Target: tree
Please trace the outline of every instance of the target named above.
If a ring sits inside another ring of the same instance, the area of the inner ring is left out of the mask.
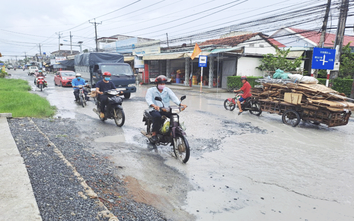
[[[354,78],[354,53],[351,52],[350,43],[351,43],[350,41],[347,45],[342,48],[341,58],[340,65],[339,77],[346,78]]]
[[[290,51],[290,49],[284,50],[286,49],[278,49],[277,47],[276,51],[276,55],[270,54],[264,55],[262,60],[262,64],[256,68],[262,71],[274,71],[278,69],[280,69],[284,71],[296,71],[300,66],[302,62],[302,57],[297,58],[293,60],[287,59],[287,57]]]

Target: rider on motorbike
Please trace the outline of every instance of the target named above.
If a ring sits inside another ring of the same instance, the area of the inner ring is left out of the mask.
[[[74,93],[73,91],[75,98],[75,100],[78,101],[79,99],[79,86],[83,85],[81,86],[87,85],[87,84],[84,79],[81,78],[81,74],[79,73],[77,73],[76,76],[76,78],[72,80],[72,86],[74,90]],[[85,89],[84,92],[86,100],[90,99],[89,98],[87,95],[87,91]]]
[[[155,79],[156,87],[153,87],[148,89],[146,94],[145,99],[148,104],[150,108],[150,115],[152,116],[153,120],[152,131],[152,135],[151,142],[156,143],[158,139],[156,135],[162,123],[162,119],[161,116],[163,115],[167,116],[170,114],[166,112],[160,112],[160,107],[163,107],[162,106],[161,102],[155,100],[155,97],[161,97],[164,105],[166,107],[170,106],[169,104],[171,99],[176,105],[181,105],[184,110],[187,106],[183,104],[182,105],[180,100],[179,100],[171,89],[167,87],[165,87],[166,80],[167,80],[165,76],[164,75],[160,75]]]
[[[250,94],[251,88],[251,86],[247,80],[247,78],[246,76],[242,76],[241,79],[241,83],[242,81],[243,85],[240,89],[236,90],[233,91],[236,93],[243,91],[243,93],[241,97],[237,100],[237,104],[239,109],[239,111],[238,115],[242,114],[243,111],[241,107],[241,102],[243,102],[247,98],[252,96],[251,92]]]
[[[42,71],[42,70],[37,71],[36,69],[35,74],[34,84],[37,84],[38,77],[41,77],[39,76],[44,77],[45,77]]]
[[[111,73],[109,72],[104,72],[103,75],[103,79],[100,81],[96,83],[96,91],[98,94],[98,99],[100,102],[100,110],[101,110],[100,114],[100,118],[104,118],[105,108],[108,102],[108,95],[104,94],[104,92],[105,92],[112,89],[116,89],[116,88],[113,82],[110,81]],[[123,94],[123,90],[119,93]]]

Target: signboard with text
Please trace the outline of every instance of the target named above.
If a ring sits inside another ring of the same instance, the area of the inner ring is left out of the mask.
[[[198,66],[201,67],[207,67],[207,56],[205,55],[199,55],[199,61]]]
[[[312,64],[311,68],[314,69],[320,69],[333,70],[334,67],[336,50],[335,49],[319,48],[314,48],[313,51]]]

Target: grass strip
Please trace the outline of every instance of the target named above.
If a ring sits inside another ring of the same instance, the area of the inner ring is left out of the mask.
[[[31,87],[29,86],[27,81],[19,79],[8,79],[0,78],[0,113],[12,113],[12,117],[50,117],[54,115],[56,108],[49,103],[45,98],[38,96],[40,95],[30,93]]]

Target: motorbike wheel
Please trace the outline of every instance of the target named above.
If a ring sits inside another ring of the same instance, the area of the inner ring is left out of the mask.
[[[250,108],[249,112],[254,115],[259,116],[262,112],[260,105],[257,101],[251,101],[250,106],[251,110]]]
[[[175,138],[173,138],[173,148],[175,156],[183,163],[187,163],[188,159],[189,161],[190,153],[190,148],[187,140],[183,135],[177,134]]]
[[[124,125],[125,121],[125,115],[123,110],[118,108],[114,109],[114,119],[117,126],[120,127]]]
[[[41,92],[43,89],[43,84],[41,84],[39,85]]]
[[[227,99],[224,101],[224,108],[227,110],[233,111],[234,110],[236,105],[232,102]]]
[[[82,106],[82,107],[86,107],[85,106],[84,100],[82,96],[80,96],[79,104],[83,105]]]

